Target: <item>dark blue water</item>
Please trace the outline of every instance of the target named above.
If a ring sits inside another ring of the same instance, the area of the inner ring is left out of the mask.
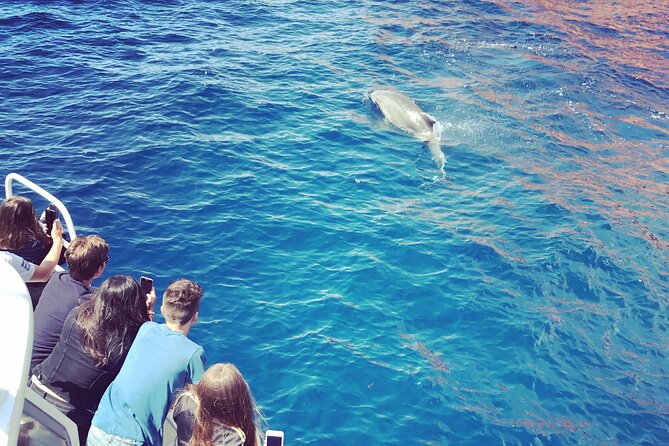
[[[50,190],[69,206],[80,233],[98,232],[112,245],[108,272],[153,275],[160,293],[171,280],[186,276],[202,283],[207,291],[192,338],[205,346],[209,363],[229,361],[239,365],[272,428],[286,431],[287,444],[619,445],[669,443],[669,228],[669,8],[665,2],[451,2],[143,1],[131,1],[5,2],[0,8],[0,173],[18,172]],[[446,169],[441,176],[423,143],[389,127],[371,107],[366,94],[377,87],[393,87],[409,95],[442,123]]]

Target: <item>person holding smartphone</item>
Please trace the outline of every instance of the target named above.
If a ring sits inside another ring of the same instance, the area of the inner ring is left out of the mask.
[[[20,196],[12,196],[3,201],[0,207],[0,248],[11,252],[34,264],[38,264],[42,262],[52,245],[52,241],[50,237],[51,227],[46,233],[37,220],[34,208],[30,199]]]
[[[36,218],[32,202],[27,198],[19,196],[12,196],[3,201],[0,207],[0,260],[4,260],[12,265],[27,285],[34,309],[39,300],[46,281],[50,278],[57,264],[64,263],[63,231],[61,225],[57,218],[57,213],[52,213],[51,225],[46,233]]]
[[[95,414],[87,440],[87,446],[134,445],[162,445],[163,422],[177,394],[187,383],[197,383],[204,372],[205,359],[203,348],[186,336],[198,319],[200,303],[204,290],[196,283],[186,279],[180,279],[170,284],[164,294],[160,309],[166,323],[146,322],[141,326],[119,374],[106,390]]]
[[[29,199],[19,196],[13,196],[4,200],[0,208],[0,259],[10,263],[16,270],[25,282],[46,282],[51,276],[60,259],[63,248],[63,229],[59,220],[54,220],[49,239],[43,231],[37,221],[32,203]],[[35,305],[39,296],[35,296],[33,300]]]
[[[39,395],[54,405],[77,424],[81,445],[85,444],[92,417],[105,390],[118,374],[140,326],[148,320],[147,296],[131,276],[113,275],[106,279],[90,299],[69,312],[57,343],[50,355],[33,369],[30,385]]]

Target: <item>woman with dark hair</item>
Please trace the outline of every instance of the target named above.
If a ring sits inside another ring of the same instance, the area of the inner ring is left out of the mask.
[[[52,244],[52,240],[47,235],[38,223],[31,200],[21,196],[13,196],[5,199],[0,207],[0,248],[7,250],[19,256],[32,263],[39,264],[44,258]]]
[[[92,297],[69,313],[57,344],[51,354],[33,370],[30,387],[74,421],[78,427],[81,444],[85,444],[92,417],[105,390],[117,375],[140,326],[149,319],[155,304],[155,289],[148,294],[142,293],[140,286],[131,276],[114,275],[105,280]]]
[[[14,266],[25,282],[43,282],[49,279],[56,265],[60,260],[63,246],[62,227],[59,221],[55,221],[49,238],[44,232],[37,221],[32,203],[29,199],[19,196],[12,196],[3,201],[0,207],[0,257]],[[39,292],[34,298],[39,297]]]
[[[259,423],[261,417],[257,409],[248,385],[237,368],[231,363],[219,363],[211,366],[203,375],[198,384],[188,386],[176,399],[173,415],[177,428],[177,446],[261,446]]]

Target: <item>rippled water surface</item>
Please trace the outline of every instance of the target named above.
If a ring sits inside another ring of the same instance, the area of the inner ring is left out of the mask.
[[[444,2],[150,1],[4,2],[0,7],[0,173],[19,172],[55,193],[70,209],[80,232],[99,232],[112,246],[108,273],[150,274],[161,292],[171,280],[185,275],[202,283],[207,291],[192,338],[205,346],[209,362],[234,361],[245,375],[272,428],[285,430],[288,444],[560,445],[665,444],[669,442],[669,273],[669,7],[665,1],[542,1]],[[370,91],[383,86],[407,93],[440,122],[447,165],[442,176],[423,143],[387,125],[367,99]]]

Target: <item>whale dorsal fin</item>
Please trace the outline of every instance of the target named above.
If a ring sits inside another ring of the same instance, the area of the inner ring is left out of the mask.
[[[434,118],[430,115],[428,113],[422,112],[421,114],[426,123],[432,128],[436,122],[437,122],[435,118]]]

